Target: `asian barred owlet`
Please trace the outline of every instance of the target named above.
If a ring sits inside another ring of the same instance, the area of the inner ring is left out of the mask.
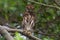
[[[32,4],[28,4],[26,7],[26,9],[23,15],[23,19],[22,24],[24,28],[25,31],[28,32],[32,32],[33,28],[35,24],[35,15],[33,9],[34,11],[34,6]]]

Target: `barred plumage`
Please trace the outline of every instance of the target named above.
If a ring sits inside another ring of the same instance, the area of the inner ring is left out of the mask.
[[[32,32],[35,22],[35,15],[33,11],[34,9],[33,5],[30,4],[26,6],[26,9],[24,15],[23,13],[23,18],[22,25],[24,26],[24,30],[28,32]]]

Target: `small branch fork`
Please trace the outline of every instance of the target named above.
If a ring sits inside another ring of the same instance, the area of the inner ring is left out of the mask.
[[[16,31],[22,34],[23,35],[24,35],[33,40],[42,40],[32,35],[29,35],[24,32],[22,31],[24,30],[17,29],[13,29],[5,26],[1,26],[0,24],[0,34],[2,34],[6,39],[7,40],[14,40],[14,38],[10,35],[8,31],[12,32],[16,32]]]
[[[0,32],[4,37],[5,35],[6,40],[14,40],[12,36],[9,34],[7,30],[2,27],[4,26],[0,26]]]

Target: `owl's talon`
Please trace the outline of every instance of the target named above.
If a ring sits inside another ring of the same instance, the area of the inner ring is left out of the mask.
[[[24,33],[25,33],[29,35],[31,35],[32,32],[25,30],[24,29]]]

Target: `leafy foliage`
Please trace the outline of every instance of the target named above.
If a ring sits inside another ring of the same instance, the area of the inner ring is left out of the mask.
[[[34,29],[35,29],[35,31],[38,31],[38,32],[41,31],[42,33],[45,33],[46,35],[42,35],[42,34],[40,34],[41,36],[40,37],[38,33],[35,33],[35,35],[37,35],[37,37],[41,38],[42,40],[59,40],[60,38],[59,38],[59,35],[60,35],[60,10],[58,9],[50,7],[41,5],[34,3],[31,2],[34,5],[35,9],[34,12],[35,12],[37,18],[36,18],[36,24]],[[21,22],[22,22],[22,15],[24,13],[25,10],[25,7],[27,4],[28,3],[28,0],[0,0],[0,25],[2,23],[2,24],[9,23],[9,25],[11,25],[12,26],[13,25],[13,26],[16,26],[14,25],[16,23],[21,26]],[[35,2],[43,3],[49,5],[57,6],[58,8],[59,6],[54,2],[54,0],[34,0]],[[15,40],[23,40],[23,39],[19,33],[16,32],[15,35],[16,37]],[[48,35],[48,34],[51,34],[51,35]],[[54,37],[53,35],[55,35]],[[52,34],[54,34],[52,35]],[[12,25],[11,25],[12,24]],[[46,36],[47,35],[47,36]],[[1,39],[1,38],[0,39]],[[3,39],[2,40],[3,40]]]
[[[17,31],[15,34],[15,40],[24,40],[22,36],[21,38],[21,36]]]

